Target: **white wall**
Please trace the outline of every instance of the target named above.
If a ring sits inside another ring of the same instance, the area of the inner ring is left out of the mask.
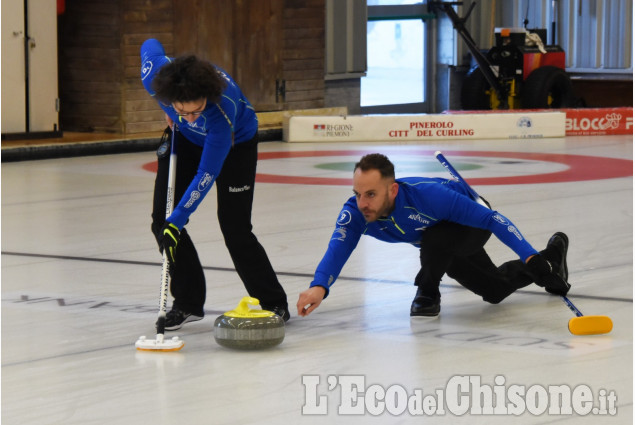
[[[58,96],[57,41],[57,15],[56,2],[49,0],[28,0],[29,35],[32,39],[29,48],[29,131],[53,131],[58,124],[58,113],[56,109],[56,100]],[[1,129],[2,133],[18,133],[27,131],[26,120],[24,36],[24,15],[23,0],[2,0],[2,83],[1,94],[2,100]]]

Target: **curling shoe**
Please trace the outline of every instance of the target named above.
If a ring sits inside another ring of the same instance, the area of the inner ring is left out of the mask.
[[[200,316],[185,312],[177,308],[173,308],[166,314],[165,331],[171,331],[180,329],[185,323],[202,320],[204,316]]]
[[[561,232],[556,232],[549,240],[545,250],[541,253],[549,262],[552,267],[552,273],[556,274],[562,281],[566,288],[559,287],[555,291],[545,286],[545,290],[553,294],[560,295],[564,292],[566,294],[571,286],[568,282],[568,274],[567,259],[566,259],[569,241],[567,235]]]
[[[420,289],[418,289],[417,293],[411,305],[410,316],[413,317],[435,317],[439,315],[440,311],[440,298],[435,299],[422,294]]]
[[[546,248],[543,252],[543,254],[555,268],[554,272],[566,282],[568,282],[568,271],[566,259],[569,241],[567,235],[561,232],[556,232],[549,240]]]
[[[288,310],[288,308],[279,306],[269,307],[261,306],[263,310],[271,311],[272,312],[280,317],[286,322],[290,319],[290,314]]]

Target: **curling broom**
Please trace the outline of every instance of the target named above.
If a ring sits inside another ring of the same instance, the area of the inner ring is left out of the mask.
[[[167,254],[164,249],[163,256],[163,261],[161,279],[161,287],[159,309],[157,325],[157,334],[154,340],[141,336],[137,341],[135,346],[138,350],[145,351],[177,351],[184,347],[184,342],[176,336],[168,340],[164,339],[166,315],[166,309],[168,294],[168,290],[170,282],[169,265]],[[175,146],[175,135],[177,128],[175,123],[172,132],[169,166],[166,208],[166,220],[171,214],[173,209],[176,173],[176,162],[177,158]]]
[[[607,316],[584,316],[566,296],[560,296],[571,311],[575,313],[576,317],[569,320],[568,328],[571,333],[575,335],[588,335],[605,334],[611,332],[613,325],[612,320]],[[478,202],[482,202],[480,197],[461,176],[455,168],[450,164],[441,151],[435,151],[435,158],[446,168],[453,178],[463,185],[474,199]]]

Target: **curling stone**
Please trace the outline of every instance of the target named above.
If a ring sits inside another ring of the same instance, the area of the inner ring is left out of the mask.
[[[248,350],[269,348],[278,345],[283,341],[285,333],[284,319],[270,311],[253,309],[248,306],[259,306],[259,300],[251,297],[244,297],[235,309],[220,316],[214,322],[214,337],[217,343],[228,348]]]

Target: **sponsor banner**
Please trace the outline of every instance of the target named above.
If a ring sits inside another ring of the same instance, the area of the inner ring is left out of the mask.
[[[565,130],[567,136],[574,135],[620,135],[633,134],[633,108],[585,108],[583,109],[562,109],[566,114]]]
[[[583,135],[633,135],[633,107],[615,107],[613,108],[595,108],[573,109],[560,109],[556,110],[566,114],[565,127],[566,136]],[[443,113],[454,115],[471,114],[498,114],[528,112],[543,112],[547,110],[513,110],[507,111],[499,110],[497,111],[447,111]]]
[[[330,142],[406,141],[489,139],[525,139],[565,137],[565,113],[557,111],[527,111],[519,113],[510,112],[502,113],[442,114],[355,116],[294,116],[289,118],[288,124],[284,128],[284,141],[289,142]]]

